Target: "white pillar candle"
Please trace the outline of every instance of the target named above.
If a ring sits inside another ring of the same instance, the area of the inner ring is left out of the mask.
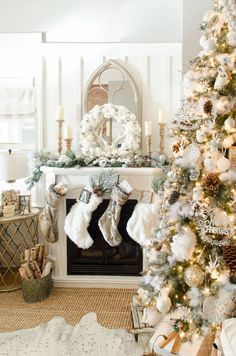
[[[72,139],[72,130],[70,126],[66,124],[65,123],[64,130],[64,139]]]
[[[145,136],[152,136],[152,121],[145,121]]]
[[[158,118],[159,124],[161,124],[165,123],[164,120],[163,112],[162,109],[159,109],[158,114]]]
[[[59,121],[64,121],[64,108],[63,106],[59,106],[57,107],[57,111],[56,120]]]

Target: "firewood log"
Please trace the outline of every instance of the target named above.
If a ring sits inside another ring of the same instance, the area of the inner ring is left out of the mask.
[[[38,265],[37,261],[32,261],[34,265],[35,269],[36,269],[40,276],[41,278],[41,271]]]
[[[37,244],[35,245],[36,251],[36,259],[37,259],[39,252],[41,244]]]
[[[34,277],[30,267],[28,263],[25,263],[21,265],[22,269],[23,267],[29,279],[34,279]]]
[[[36,254],[36,248],[34,247],[30,249],[30,261],[32,261],[36,260],[37,255]]]
[[[52,268],[52,262],[50,261],[48,261],[45,266],[43,271],[42,274],[41,278],[42,278],[48,275],[50,272]]]
[[[38,264],[40,268],[41,269],[42,269],[43,257],[44,255],[45,247],[42,243],[40,246],[38,255],[37,260]]]
[[[43,271],[45,267],[46,263],[47,265],[48,260],[47,256],[48,258],[48,254],[47,250],[44,250],[44,254],[41,270]]]
[[[24,268],[22,267],[20,267],[19,270],[20,275],[23,281],[24,280],[29,280],[29,277],[28,277],[26,272]]]
[[[24,258],[26,262],[27,260],[27,263],[30,259],[30,250],[26,249],[24,255],[25,255]]]
[[[41,277],[41,275],[37,270],[35,266],[34,261],[33,261],[29,263],[30,267],[30,268],[32,271],[34,278],[37,279]]]

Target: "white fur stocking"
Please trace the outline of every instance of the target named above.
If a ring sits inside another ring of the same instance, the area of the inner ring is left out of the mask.
[[[66,216],[64,229],[69,238],[76,244],[79,248],[86,249],[90,248],[93,244],[93,240],[87,230],[91,219],[92,214],[97,208],[101,203],[103,201],[103,197],[97,195],[92,193],[89,201],[87,204],[79,200],[75,203],[71,209],[70,213]]]
[[[135,207],[134,211],[132,215],[127,224],[127,225],[126,229],[130,237],[135,241],[142,246],[146,244],[151,240],[152,236],[152,231],[156,217],[156,216],[153,212],[153,204],[142,203],[138,203]]]

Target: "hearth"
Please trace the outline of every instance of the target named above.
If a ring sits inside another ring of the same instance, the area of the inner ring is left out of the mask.
[[[126,230],[126,226],[128,221],[131,216],[137,202],[137,200],[128,200],[126,204],[122,207],[120,222],[118,226],[119,231],[123,239],[119,247],[112,247],[105,241],[101,232],[98,226],[98,220],[104,212],[109,204],[109,200],[105,199],[93,214],[88,230],[94,241],[94,243],[92,247],[86,250],[80,249],[67,237],[67,275],[105,275],[128,276],[139,276],[143,266],[142,248],[134,241],[130,238]],[[71,206],[77,201],[74,199],[66,199],[66,208],[67,214],[69,213]]]

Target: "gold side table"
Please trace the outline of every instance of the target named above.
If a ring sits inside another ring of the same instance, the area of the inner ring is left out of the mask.
[[[16,215],[10,218],[0,217],[0,292],[16,290],[21,288],[21,279],[18,270],[20,265],[21,255],[22,252],[38,243],[38,219],[39,209],[33,208],[31,213],[26,215]]]

